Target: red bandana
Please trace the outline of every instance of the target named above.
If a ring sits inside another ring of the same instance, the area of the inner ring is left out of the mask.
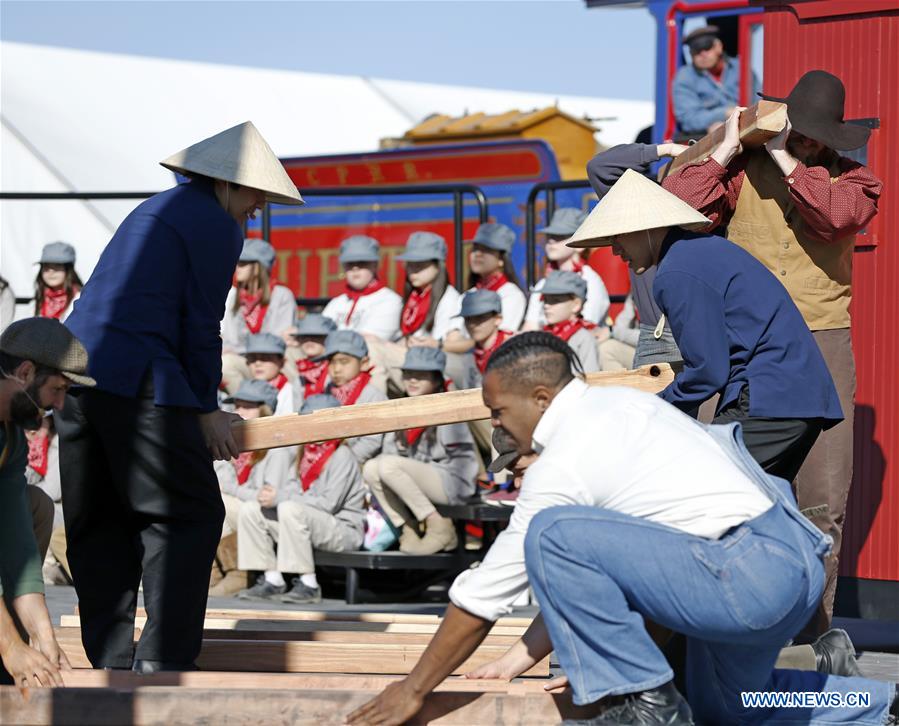
[[[581,275],[586,263],[582,259],[576,258],[572,260],[572,271]],[[560,263],[557,261],[548,261],[545,267],[545,275],[548,275],[552,271],[561,269]]]
[[[276,378],[268,382],[268,383],[276,388],[280,392],[288,382],[288,378],[282,373],[279,373]]]
[[[403,308],[401,318],[401,331],[404,336],[408,336],[420,329],[426,318],[430,308],[432,293],[432,286],[430,285],[423,291],[413,289]]]
[[[319,443],[306,444],[303,449],[303,453],[299,466],[299,471],[302,488],[305,493],[317,479],[331,456],[337,449],[341,442],[340,438]]]
[[[48,455],[50,438],[45,432],[34,434],[28,442],[28,466],[43,478],[46,477],[48,469]]]
[[[412,448],[427,429],[429,427],[418,427],[405,430],[405,437],[408,447]],[[444,391],[448,391],[453,379],[445,378],[444,387]]]
[[[558,323],[544,326],[544,331],[550,333],[566,342],[576,333],[581,329],[592,330],[596,325],[581,318],[574,320],[570,320],[562,321]]]
[[[324,360],[317,363],[313,362],[308,359],[302,359],[297,361],[297,368],[304,386],[304,397],[308,398],[310,396],[323,393],[327,381],[328,365],[328,361]]]
[[[349,325],[353,313],[357,303],[360,298],[377,292],[386,286],[386,285],[375,277],[363,290],[358,290],[352,289],[349,285],[345,285],[345,293],[352,302],[352,304],[345,320],[345,324]]]
[[[496,271],[487,276],[480,278],[476,283],[476,289],[487,289],[496,292],[505,284],[509,281],[507,276],[502,271]]]
[[[237,476],[238,484],[242,485],[246,483],[250,475],[254,465],[253,458],[255,452],[248,451],[240,454],[237,458],[232,460]]]
[[[478,369],[482,374],[485,372],[488,361],[492,355],[502,344],[505,340],[513,335],[508,331],[498,330],[494,344],[489,349],[485,349],[478,345],[473,348],[474,359]]]
[[[330,389],[330,393],[340,401],[342,406],[347,406],[355,404],[364,389],[371,379],[370,373],[362,371],[348,383],[341,386],[331,385]]]
[[[53,290],[49,288],[44,290],[40,313],[40,317],[53,318],[58,319],[67,308],[71,301],[64,286],[63,287],[58,290]]]
[[[260,291],[254,294],[250,294],[244,289],[239,289],[240,309],[248,328],[252,334],[259,334],[269,305],[261,305],[262,292]],[[270,283],[270,290],[274,289],[276,283],[272,280]]]

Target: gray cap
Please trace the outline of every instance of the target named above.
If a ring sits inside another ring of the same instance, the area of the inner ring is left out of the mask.
[[[337,330],[337,324],[331,319],[319,313],[308,313],[305,317],[297,321],[296,328],[297,332],[294,333],[294,337],[305,336],[326,336]]]
[[[270,333],[261,333],[250,335],[247,340],[246,355],[255,354],[272,354],[284,356],[286,349],[286,344],[284,340],[278,336]]]
[[[538,230],[538,232],[549,235],[569,237],[573,235],[587,217],[587,213],[575,208],[560,208],[555,211],[548,226]]]
[[[443,373],[446,366],[446,356],[444,352],[437,348],[432,348],[421,346],[414,346],[408,349],[402,366],[402,370],[415,371],[433,371]]]
[[[244,240],[243,248],[238,262],[257,262],[261,264],[270,272],[272,268],[275,260],[275,251],[271,244],[262,239],[254,238],[248,238]]]
[[[277,408],[278,396],[278,389],[267,382],[260,380],[243,380],[234,395],[225,399],[225,403],[233,403],[238,400],[262,404],[268,406],[273,412]]]
[[[416,231],[411,234],[407,241],[405,249],[401,254],[397,255],[395,259],[406,262],[437,260],[442,261],[446,259],[447,253],[447,246],[444,238],[437,234],[425,231]]]
[[[514,440],[505,429],[498,427],[493,429],[492,440],[493,447],[497,452],[497,457],[488,465],[487,470],[492,473],[497,473],[502,471],[517,460],[519,457],[517,450],[517,446]]]
[[[478,228],[471,242],[488,248],[507,253],[510,253],[515,242],[516,238],[515,232],[509,227],[503,224],[497,223],[483,223]]]
[[[502,302],[500,296],[496,292],[485,289],[477,289],[466,292],[462,298],[460,314],[461,317],[475,317],[490,312],[501,314],[502,310]]]
[[[357,332],[350,330],[334,331],[326,337],[324,354],[313,359],[316,362],[327,359],[336,354],[341,353],[346,354],[361,359],[368,355],[368,347],[363,337]]]
[[[11,323],[0,336],[0,351],[14,357],[29,360],[36,364],[56,371],[76,384],[92,387],[96,385],[96,381],[87,375],[88,359],[87,351],[77,338],[64,325],[54,318],[33,317]]]
[[[332,408],[336,408],[341,406],[340,400],[330,394],[315,394],[305,399],[298,414],[303,415],[313,413],[317,411]]]
[[[47,244],[43,247],[41,257],[38,264],[70,264],[74,265],[76,261],[76,252],[73,246],[65,242],[59,241]]]
[[[339,259],[340,263],[361,262],[378,262],[380,259],[380,247],[378,241],[371,237],[363,235],[354,235],[342,241],[340,245]]]
[[[543,285],[540,290],[532,290],[543,295],[574,295],[582,300],[586,300],[586,294],[587,288],[586,281],[578,274],[571,271],[553,270],[546,277]]]

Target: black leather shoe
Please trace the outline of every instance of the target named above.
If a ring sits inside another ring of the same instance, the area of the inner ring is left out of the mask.
[[[677,690],[671,681],[660,687],[625,696],[623,702],[608,708],[596,717],[586,720],[565,720],[562,726],[693,726],[692,714],[689,705]]]
[[[846,631],[839,629],[831,629],[822,635],[811,645],[816,657],[816,671],[823,673],[841,676],[858,677],[862,675],[856,659],[854,647]]]
[[[132,670],[137,673],[144,675],[166,671],[196,671],[200,669],[194,663],[181,663],[166,661],[148,660],[138,659],[133,662]]]

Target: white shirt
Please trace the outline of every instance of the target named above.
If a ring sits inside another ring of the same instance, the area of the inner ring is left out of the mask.
[[[586,297],[582,311],[582,318],[598,325],[604,325],[610,304],[609,294],[599,274],[590,265],[585,265],[580,274],[587,284]],[[535,284],[529,299],[525,320],[541,328],[546,325],[546,321],[543,310],[543,305],[540,299],[542,289],[546,278],[542,278]]]
[[[528,586],[523,543],[531,518],[545,508],[561,505],[596,506],[662,524],[695,536],[716,539],[727,530],[768,510],[773,503],[697,422],[654,395],[623,387],[591,387],[575,378],[553,400],[534,431],[534,450],[542,453],[537,461],[528,468],[508,528],[501,533],[478,568],[461,573],[448,593],[454,605],[490,621],[510,612],[513,602]]]
[[[464,324],[459,315],[461,307],[461,295],[453,286],[448,286],[438,303],[435,313],[432,331],[426,331],[423,327],[413,333],[412,337],[429,335],[436,340],[443,340],[450,329],[460,330],[464,328]]]
[[[282,333],[293,325],[296,311],[296,299],[290,288],[282,285],[275,285],[271,291],[269,304],[262,321],[259,332],[272,334],[281,337]],[[244,355],[250,331],[239,306],[234,310],[235,300],[239,290],[232,286],[226,299],[225,315],[220,325],[224,351]]]
[[[302,403],[303,399],[303,390],[302,385],[297,378],[293,381],[289,380],[278,392],[276,409],[272,414],[276,416],[291,415],[297,414]]]
[[[340,330],[350,329],[362,334],[370,334],[389,341],[394,340],[399,336],[401,314],[403,303],[402,298],[392,290],[385,287],[374,293],[360,297],[353,308],[353,301],[344,293],[330,300],[322,312],[323,315],[333,320]],[[347,317],[352,308],[353,312],[348,322]]]

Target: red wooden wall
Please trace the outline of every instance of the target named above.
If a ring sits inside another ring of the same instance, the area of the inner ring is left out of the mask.
[[[899,376],[899,155],[899,10],[896,3],[885,0],[811,0],[790,2],[764,2],[766,9],[764,24],[764,92],[784,97],[804,71],[821,68],[841,77],[847,88],[846,118],[880,118],[880,128],[872,132],[868,147],[868,166],[885,183],[877,217],[861,240],[855,255],[853,283],[852,326],[858,378],[855,436],[855,473],[845,528],[841,567],[842,575],[881,580],[899,580]]]

